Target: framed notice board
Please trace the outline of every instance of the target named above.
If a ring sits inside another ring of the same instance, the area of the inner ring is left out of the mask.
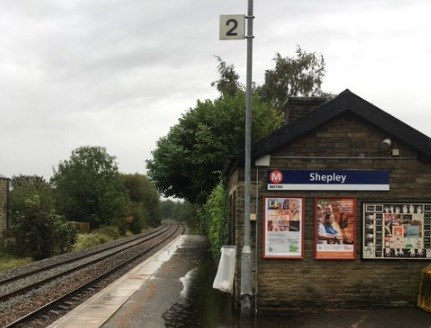
[[[356,256],[356,198],[352,197],[315,197],[315,260],[354,260]]]
[[[384,203],[363,203],[362,254],[363,259],[431,259],[431,203],[416,203],[386,202]]]
[[[264,198],[263,242],[263,258],[288,259],[302,259],[304,256],[304,197],[272,196]]]

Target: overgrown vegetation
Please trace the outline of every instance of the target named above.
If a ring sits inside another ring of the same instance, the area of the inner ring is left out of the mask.
[[[226,191],[221,181],[214,189],[203,207],[202,216],[202,221],[207,222],[208,224],[208,235],[211,245],[212,253],[215,258],[219,257],[221,247],[227,243],[229,234],[228,230],[227,199]]]
[[[206,231],[204,226],[202,226],[202,220],[200,220],[199,215],[200,206],[191,203],[187,201],[174,201],[169,199],[161,201],[161,215],[164,220],[173,220],[183,222],[189,227],[192,233],[202,234],[206,234],[205,231]]]
[[[79,234],[76,242],[73,246],[73,250],[76,251],[89,248],[115,240],[119,239],[121,236],[117,227],[102,227],[90,233],[86,234]]]
[[[16,256],[26,257],[30,257],[36,260],[42,259],[53,255],[62,253],[70,250],[76,239],[78,231],[78,227],[76,223],[66,221],[63,216],[56,214],[53,206],[52,195],[52,191],[48,183],[41,178],[36,176],[21,176],[13,178],[11,182],[12,190],[10,193],[10,226],[3,240],[3,251]]]
[[[8,230],[0,241],[0,251],[6,259],[17,257],[30,257],[35,261],[75,249],[80,249],[113,240],[129,233],[138,234],[145,228],[158,226],[161,221],[159,194],[154,184],[146,176],[137,174],[120,174],[114,157],[109,155],[104,148],[85,146],[73,151],[70,159],[60,163],[50,182],[45,181],[43,177],[22,175],[12,177],[10,185],[9,220]],[[91,234],[78,234],[81,228],[90,226]]]
[[[7,253],[4,253],[4,251],[0,250],[0,272],[3,271],[23,266],[32,262],[32,259],[28,257],[26,258],[17,258]]]

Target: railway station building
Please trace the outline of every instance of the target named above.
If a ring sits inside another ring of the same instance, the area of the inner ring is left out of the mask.
[[[260,313],[284,313],[293,310],[328,308],[365,308],[414,306],[417,300],[422,271],[431,261],[431,138],[351,92],[346,90],[330,101],[320,98],[290,98],[285,107],[286,124],[267,137],[253,144],[251,150],[251,244],[253,253],[252,278],[256,310]],[[241,256],[244,234],[244,154],[240,153],[230,166],[228,177],[230,237],[231,243],[238,247],[234,299],[240,300]]]

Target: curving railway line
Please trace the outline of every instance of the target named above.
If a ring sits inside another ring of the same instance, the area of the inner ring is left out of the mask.
[[[81,253],[72,253],[43,261],[39,264],[28,268],[14,270],[10,273],[0,275],[0,327],[43,327],[60,317],[92,295],[153,254],[179,235],[184,233],[185,227],[176,223],[170,223],[146,233],[119,241]]]

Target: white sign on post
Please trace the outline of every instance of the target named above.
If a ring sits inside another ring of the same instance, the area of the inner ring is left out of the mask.
[[[220,19],[219,40],[237,40],[245,38],[245,15],[220,15]]]

